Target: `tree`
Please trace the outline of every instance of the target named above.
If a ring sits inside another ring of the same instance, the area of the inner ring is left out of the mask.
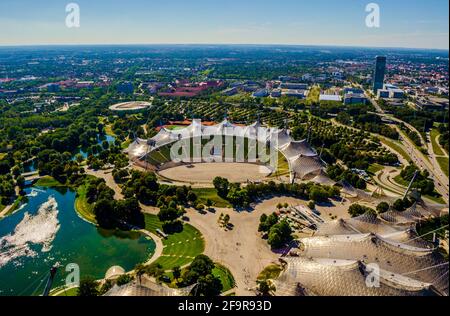
[[[394,202],[393,206],[392,206],[394,210],[401,212],[405,211],[405,210],[413,205],[413,202],[412,202],[407,198],[403,199],[399,199]]]
[[[187,200],[187,188],[185,187],[177,187],[176,192],[176,196],[177,200],[181,203],[185,203]]]
[[[311,210],[314,210],[315,209],[315,205],[314,201],[309,201],[308,206]]]
[[[260,219],[260,224],[258,230],[258,231],[263,232],[267,232],[276,224],[277,224],[279,219],[277,214],[275,213],[270,214],[272,215],[266,216],[267,215],[263,214]]]
[[[95,214],[96,220],[100,227],[107,228],[114,228],[117,224],[114,214],[114,209],[115,209],[113,201],[108,199],[102,199],[95,203],[93,210],[94,214]]]
[[[193,261],[189,267],[188,268],[183,278],[187,283],[188,284],[192,284],[196,283],[201,276],[207,276],[207,275],[212,273],[212,271],[215,266],[214,262],[208,257],[205,255],[198,255]]]
[[[195,192],[191,191],[189,191],[187,195],[187,200],[191,203],[193,203],[197,201],[197,194],[196,196]]]
[[[172,207],[162,207],[159,212],[158,215],[159,220],[162,222],[163,222],[167,221],[172,222],[176,220],[183,215],[182,211],[180,209]]]
[[[84,159],[83,155],[81,154],[76,154],[75,158],[76,160],[79,164],[82,163],[82,162]]]
[[[215,177],[213,181],[214,186],[217,191],[218,195],[223,198],[225,198],[228,196],[229,190],[229,182],[227,179],[220,177]]]
[[[376,209],[379,214],[384,213],[388,211],[389,211],[390,206],[389,205],[387,202],[382,202],[377,205]]]
[[[120,286],[130,283],[133,279],[134,278],[130,275],[126,274],[121,274],[117,279],[116,283],[119,287]]]
[[[223,288],[220,278],[216,277],[211,274],[207,274],[209,275],[199,277],[197,283],[197,289],[193,292],[198,296],[204,296],[209,297],[221,295],[220,294]]]
[[[99,291],[98,289],[99,283],[92,278],[90,277],[86,277],[88,278],[83,279],[80,281],[80,285],[77,292],[77,296],[97,296],[99,295]]]
[[[158,279],[164,274],[164,270],[160,264],[154,263],[149,266],[148,266],[146,270],[147,270],[147,274],[156,278],[157,279]]]
[[[113,284],[111,280],[106,280],[101,287],[99,293],[99,295],[103,295],[109,291],[113,286]]]
[[[208,198],[206,201],[206,207],[209,209],[207,210],[211,209],[211,208],[213,204],[212,200]]]
[[[19,166],[15,165],[11,170],[11,172],[16,179],[19,175],[20,177],[21,172],[21,168],[20,170]]]
[[[26,182],[24,177],[21,175],[17,177],[16,182],[17,186],[21,189],[23,189],[25,186],[25,182]]]
[[[311,188],[309,195],[309,199],[314,201],[317,202],[323,202],[327,200],[329,196],[327,191],[323,188],[318,186],[315,186]]]
[[[375,210],[372,209],[368,207],[357,204],[354,204],[349,207],[348,212],[351,216],[352,217],[357,217],[359,216],[367,213],[376,214]]]
[[[230,219],[230,215],[228,214],[226,214],[223,219],[224,224],[226,227],[229,223]]]
[[[173,276],[175,279],[179,279],[181,275],[181,270],[179,266],[175,266],[173,269],[172,274],[173,272]]]
[[[258,288],[260,292],[263,296],[267,296],[269,295],[271,290],[271,286],[269,284],[267,280],[264,280],[259,282]]]
[[[273,248],[281,248],[283,245],[292,240],[292,231],[289,224],[286,220],[284,220],[277,224],[276,224],[271,228],[270,228],[268,241],[269,245]]]
[[[135,267],[136,276],[138,277],[139,283],[140,284],[141,284],[141,280],[142,276],[146,273],[146,268],[143,264],[139,263],[141,264],[137,264]]]

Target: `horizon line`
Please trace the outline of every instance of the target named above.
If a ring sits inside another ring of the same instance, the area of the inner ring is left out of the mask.
[[[268,43],[75,43],[77,44],[69,43],[39,43],[35,44],[0,44],[0,48],[41,47],[56,47],[60,46],[67,47],[108,46],[255,46],[266,47],[275,46],[282,47],[280,46],[291,47],[317,47],[340,48],[353,48],[376,49],[389,49],[412,50],[421,50],[440,51],[449,52],[450,48],[436,48],[414,47],[388,46],[374,46],[334,44],[304,44]]]

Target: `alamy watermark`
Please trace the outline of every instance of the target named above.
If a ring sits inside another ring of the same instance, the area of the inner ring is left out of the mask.
[[[380,21],[381,23],[380,14],[380,6],[376,3],[369,3],[368,5],[367,3],[365,10],[368,14],[366,17],[365,22],[367,27],[370,28],[380,28],[381,26]]]
[[[371,263],[366,266],[367,275],[365,281],[366,286],[369,288],[380,288],[380,268],[378,264]]]
[[[80,26],[80,6],[76,3],[69,3],[68,5],[67,3],[65,10],[67,14],[66,16],[65,23],[67,28],[79,28]]]
[[[65,271],[69,273],[66,277],[65,282],[65,286],[68,287],[79,287],[80,281],[80,268],[78,264],[74,263],[71,263],[66,266]]]

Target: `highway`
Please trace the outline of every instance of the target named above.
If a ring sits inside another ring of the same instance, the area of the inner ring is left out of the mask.
[[[406,149],[408,154],[412,159],[415,165],[416,165],[422,170],[426,170],[430,173],[430,177],[434,180],[436,189],[440,193],[447,204],[449,203],[449,180],[435,160],[433,156],[433,152],[429,153],[431,158],[429,161],[422,152],[418,150],[414,143],[408,138],[400,136],[400,140]],[[399,119],[385,113],[384,111],[372,97],[366,92],[367,97],[375,108],[378,115],[388,118],[396,122],[405,124],[405,126],[419,134],[425,146],[427,143],[419,132],[411,125]],[[399,126],[394,124],[389,125],[396,129],[399,133],[401,135]]]

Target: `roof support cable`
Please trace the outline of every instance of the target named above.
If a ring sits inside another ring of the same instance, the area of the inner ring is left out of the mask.
[[[448,227],[450,225],[448,224],[446,225],[441,227],[437,229],[424,234],[408,240],[404,242],[405,244],[415,240],[420,239],[423,237],[434,233]]]
[[[441,267],[442,266],[448,266],[448,262],[444,262],[446,263],[437,264],[439,265],[432,266],[425,268],[417,270],[404,273],[403,273],[399,275],[405,276],[417,273],[418,272],[426,271],[429,270]]]

